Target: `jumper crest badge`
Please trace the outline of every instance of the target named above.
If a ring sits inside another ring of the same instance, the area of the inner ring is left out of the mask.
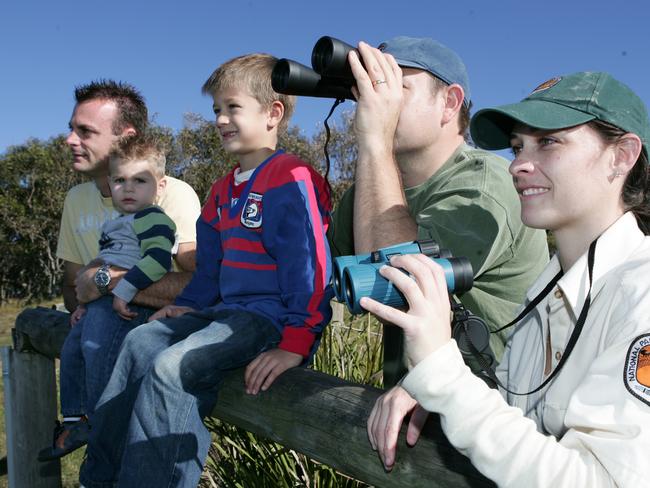
[[[241,214],[241,222],[245,227],[252,228],[259,228],[262,224],[262,195],[260,194],[251,192],[248,196]]]

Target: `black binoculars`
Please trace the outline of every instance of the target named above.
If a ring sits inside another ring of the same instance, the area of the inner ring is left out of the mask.
[[[272,72],[272,86],[275,91],[283,94],[316,97],[354,100],[351,89],[355,82],[348,60],[348,53],[355,48],[348,44],[333,37],[323,36],[316,43],[313,49],[311,59],[312,69],[298,62],[284,58],[277,61]]]

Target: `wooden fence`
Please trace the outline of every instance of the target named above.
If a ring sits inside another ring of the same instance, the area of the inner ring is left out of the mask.
[[[370,386],[355,384],[309,369],[295,368],[282,375],[267,392],[252,396],[244,393],[243,370],[231,375],[224,383],[213,416],[266,437],[330,466],[347,475],[378,487],[439,487],[494,486],[473,468],[469,461],[450,445],[441,431],[437,417],[433,416],[423,436],[415,447],[407,448],[404,440],[405,428],[401,434],[397,463],[392,472],[386,473],[367,440],[366,421],[373,404],[382,391]],[[57,414],[56,388],[54,360],[58,355],[68,330],[68,314],[51,309],[36,308],[25,310],[18,316],[13,334],[14,348],[2,347],[3,377],[4,382],[9,488],[48,488],[61,486],[59,460],[41,464],[35,459],[39,450],[50,443],[53,424]]]

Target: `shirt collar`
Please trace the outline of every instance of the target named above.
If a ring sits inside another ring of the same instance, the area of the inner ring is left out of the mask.
[[[407,197],[411,197],[424,189],[429,189],[430,185],[435,184],[440,185],[448,179],[447,172],[457,163],[466,157],[463,152],[472,148],[463,141],[440,168],[430,177],[425,181],[415,186],[409,187],[404,189]]]
[[[622,216],[601,235],[596,246],[593,275],[592,298],[604,284],[604,277],[607,273],[626,260],[642,243],[644,239],[644,234],[639,228],[633,213],[627,212]],[[585,301],[589,288],[587,253],[586,251],[563,276],[558,283],[577,318]],[[550,281],[560,270],[560,264],[556,255],[551,260],[536,282],[532,285],[527,294],[528,299],[532,300]]]

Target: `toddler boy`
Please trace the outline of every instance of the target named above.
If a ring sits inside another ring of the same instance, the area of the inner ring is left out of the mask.
[[[39,460],[46,461],[63,456],[84,445],[87,441],[89,427],[88,418],[108,381],[121,344],[128,331],[147,320],[152,311],[148,308],[128,305],[138,291],[147,287],[164,276],[171,266],[176,227],[162,209],[154,204],[166,186],[165,169],[166,159],[163,151],[150,135],[124,138],[111,154],[109,164],[109,183],[113,205],[122,215],[105,223],[102,228],[98,256],[86,266],[91,267],[102,265],[96,276],[96,284],[104,296],[97,300],[112,300],[112,309],[124,320],[120,321],[101,320],[102,315],[93,308],[88,316],[86,305],[80,304],[71,315],[71,328],[61,352],[60,378],[62,422],[56,424],[52,446],[39,452]],[[109,295],[108,280],[110,265],[128,270]],[[104,275],[107,282],[100,281]]]

